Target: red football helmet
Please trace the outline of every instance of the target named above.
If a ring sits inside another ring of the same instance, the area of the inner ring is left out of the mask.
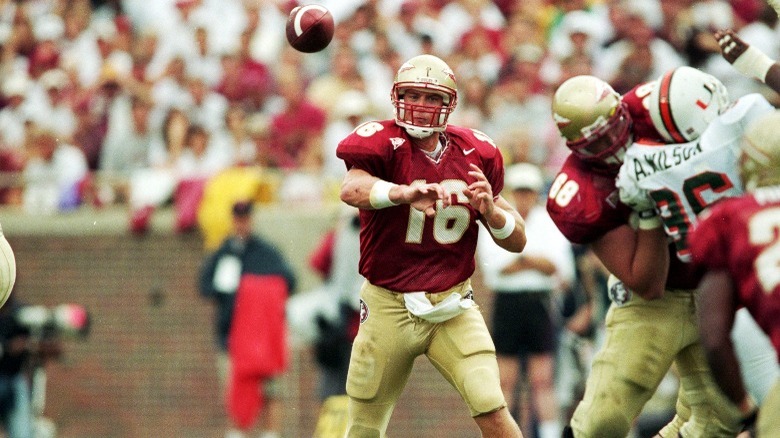
[[[622,163],[626,148],[630,145],[633,138],[631,130],[632,120],[628,111],[619,94],[607,83],[593,76],[581,75],[566,80],[555,92],[552,103],[553,117],[562,136],[566,138],[566,144],[577,157],[598,167],[617,172]]]

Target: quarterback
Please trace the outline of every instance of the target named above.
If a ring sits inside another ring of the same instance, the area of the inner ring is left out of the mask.
[[[360,209],[360,272],[366,279],[360,293],[360,324],[351,355],[346,387],[349,398],[347,437],[384,437],[394,407],[412,371],[414,359],[424,354],[462,396],[484,437],[520,437],[521,431],[508,412],[500,385],[495,349],[483,317],[474,301],[470,278],[474,271],[479,221],[484,225],[498,245],[512,252],[521,252],[526,242],[523,219],[500,194],[503,187],[504,171],[502,156],[491,139],[477,130],[447,125],[447,119],[457,104],[457,91],[454,73],[444,61],[432,55],[419,55],[405,62],[398,70],[391,93],[396,119],[363,123],[338,144],[337,156],[345,162],[348,170],[341,188],[341,201]]]
[[[3,233],[1,225],[0,228],[0,308],[6,302],[10,295],[16,279],[16,266],[14,253]]]
[[[689,237],[690,253],[694,262],[704,266],[707,271],[699,287],[701,298],[701,310],[699,317],[702,340],[715,379],[729,399],[736,404],[749,421],[755,410],[755,402],[748,393],[742,380],[732,377],[739,374],[740,367],[734,351],[735,347],[729,335],[737,309],[742,306],[752,314],[757,322],[770,337],[776,351],[780,351],[780,273],[776,248],[779,241],[780,215],[780,112],[774,111],[757,120],[748,127],[740,148],[739,169],[741,179],[747,188],[747,194],[718,203],[705,213]],[[777,436],[780,426],[780,380],[776,377],[771,384],[771,391],[764,399],[758,418],[757,434],[762,437]]]

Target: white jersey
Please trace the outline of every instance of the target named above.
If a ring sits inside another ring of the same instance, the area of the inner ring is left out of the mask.
[[[757,118],[774,110],[773,106],[760,94],[749,94],[739,99],[711,123],[697,140],[679,144],[663,144],[639,141],[628,148],[616,182],[623,202],[629,205],[640,204],[649,196],[658,208],[667,235],[674,240],[679,258],[687,262],[690,258],[687,245],[687,234],[697,221],[697,215],[708,206],[722,198],[736,196],[744,192],[738,173],[738,158],[743,134],[748,125]]]

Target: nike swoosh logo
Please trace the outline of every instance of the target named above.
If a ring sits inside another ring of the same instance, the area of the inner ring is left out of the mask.
[[[464,155],[468,155],[472,153],[475,149],[476,148],[470,148],[472,149],[464,150],[463,151]]]

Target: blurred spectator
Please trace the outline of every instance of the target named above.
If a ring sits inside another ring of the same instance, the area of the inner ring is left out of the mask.
[[[461,85],[460,97],[457,108],[453,113],[451,119],[452,123],[465,126],[483,127],[487,122],[491,115],[491,110],[489,104],[490,89],[487,82],[477,75],[458,77]]]
[[[33,124],[30,128],[29,142],[27,146],[30,156],[24,171],[25,187],[23,198],[24,208],[29,214],[47,214],[74,209],[81,204],[89,174],[86,158],[81,150],[71,144],[61,142],[52,130],[44,126],[39,126]]]
[[[331,118],[334,112],[335,106],[338,100],[336,97],[341,95],[349,90],[365,90],[365,82],[358,68],[357,57],[353,49],[346,47],[339,47],[333,55],[331,72],[327,73],[315,78],[310,82],[306,91],[306,95],[309,101],[314,105],[326,111]]]
[[[224,96],[210,89],[202,77],[191,75],[187,78],[188,102],[186,107],[189,116],[193,123],[204,127],[210,134],[214,134],[225,128],[226,114],[229,106],[228,101]]]
[[[170,200],[177,183],[177,178],[174,169],[174,164],[182,153],[190,124],[189,120],[184,112],[175,108],[169,110],[161,128],[162,148],[150,148],[150,166],[133,171],[130,178],[130,195],[129,204],[131,216],[130,221],[130,230],[137,234],[142,234],[148,231],[150,219],[155,208]]]
[[[378,109],[383,109],[388,107],[387,102],[388,97],[387,90],[392,88],[392,86],[395,74],[400,67],[404,58],[401,57],[399,52],[391,43],[389,33],[379,33],[375,39],[375,45],[373,53],[363,58],[358,62],[362,77],[369,79],[365,83],[365,91],[371,102],[372,107]],[[392,117],[392,113],[391,109],[385,109],[384,117]],[[378,113],[377,117],[383,119],[383,114]]]
[[[340,184],[346,173],[346,169],[342,160],[336,158],[336,147],[339,141],[344,138],[358,126],[369,119],[372,114],[372,109],[369,101],[365,93],[354,89],[343,92],[335,101],[331,118],[326,127],[323,136],[322,149],[323,160],[322,173],[326,181]]]
[[[229,161],[236,165],[249,165],[254,163],[257,153],[251,134],[247,126],[247,113],[241,106],[231,106],[226,112],[222,126],[212,136],[215,147],[220,153],[233,158]]]
[[[34,35],[37,42],[28,60],[28,72],[31,78],[37,80],[47,71],[57,68],[60,62],[60,48],[59,41],[62,37],[64,33],[64,22],[57,14],[50,13],[35,18],[33,29]]]
[[[222,57],[223,73],[222,79],[215,90],[224,95],[232,105],[238,104],[244,106],[247,111],[263,111],[270,93],[274,88],[274,82],[273,77],[266,65],[252,58],[250,51],[251,35],[247,30],[241,34],[236,51],[227,53]]]
[[[446,38],[433,38],[439,55],[448,55],[454,53],[457,44],[466,33],[478,26],[493,30],[502,30],[506,24],[506,20],[500,9],[490,0],[454,0],[447,3],[438,14],[438,19],[441,24],[441,28],[447,34]]]
[[[284,97],[285,107],[281,112],[273,116],[270,129],[270,147],[268,153],[268,163],[272,167],[290,170],[303,168],[310,169],[318,169],[321,164],[321,143],[327,117],[326,111],[314,104],[306,98],[307,87],[299,72],[295,71],[281,71],[277,77],[280,96]]]
[[[2,94],[6,104],[0,110],[0,143],[3,148],[12,150],[16,153],[22,153],[22,148],[24,144],[26,136],[25,131],[25,124],[31,117],[31,110],[27,102],[27,96],[30,89],[30,81],[25,72],[14,71],[2,79]]]
[[[223,73],[220,57],[213,51],[209,45],[208,34],[207,30],[204,26],[200,26],[195,29],[196,52],[190,56],[185,58],[187,76],[200,78],[208,89],[216,86],[221,78]]]
[[[324,401],[330,396],[346,394],[346,381],[352,344],[359,322],[359,291],[365,279],[358,273],[359,249],[359,219],[357,209],[347,207],[341,210],[336,224],[322,239],[309,258],[309,265],[324,280],[321,288],[299,297],[297,301],[288,303],[288,313],[294,313],[305,307],[313,310],[312,323],[316,328],[316,335],[313,342],[316,362],[320,371],[318,390],[319,401]],[[317,307],[312,309],[311,305],[304,304],[302,300],[317,302]]]
[[[248,32],[250,53],[252,58],[266,65],[270,65],[279,59],[282,49],[287,44],[284,38],[279,37],[284,34],[288,11],[285,2],[278,1],[264,2],[244,1],[247,18],[246,32]]]
[[[501,32],[478,25],[463,34],[453,56],[453,67],[457,77],[464,77],[474,75],[479,77],[487,83],[495,83],[498,78],[500,69],[505,58],[500,42]]]
[[[608,44],[601,52],[601,56],[595,59],[594,74],[611,84],[616,91],[624,93],[640,83],[653,80],[669,70],[684,64],[685,60],[669,43],[655,36],[655,26],[659,27],[663,18],[658,0],[622,0],[611,6],[613,25],[616,30],[616,39]]]
[[[230,427],[226,437],[243,437],[253,428],[257,413],[261,414],[260,427],[263,432],[277,438],[281,436],[283,415],[282,394],[280,375],[287,369],[286,331],[284,317],[284,308],[287,295],[296,289],[296,277],[291,267],[276,247],[253,232],[252,202],[240,201],[232,206],[233,232],[216,251],[208,255],[203,264],[199,276],[200,294],[215,303],[215,333],[217,345],[217,365],[220,382],[225,393]],[[256,330],[261,325],[263,330]]]
[[[540,77],[540,70],[544,55],[543,49],[534,45],[527,44],[517,48],[502,70],[499,81],[493,89],[489,98],[491,111],[490,117],[483,126],[485,133],[495,138],[501,138],[505,133],[514,129],[519,126],[531,126],[535,128],[531,133],[532,150],[537,151],[542,155],[546,155],[543,136],[548,126],[554,126],[550,113],[551,102],[550,95],[545,92],[545,86]],[[538,162],[544,161],[545,156],[534,160]]]
[[[152,166],[154,154],[159,154],[164,148],[162,136],[152,125],[150,116],[153,104],[149,97],[142,95],[135,95],[131,98],[130,106],[123,111],[117,111],[113,113],[113,117],[120,117],[124,120],[112,120],[109,124],[109,129],[106,136],[100,161],[99,168],[105,178],[113,182],[119,199],[126,201],[128,197],[128,182],[133,173],[138,170],[148,168]]]
[[[506,186],[511,192],[511,201],[525,221],[528,242],[522,254],[510,253],[497,246],[487,234],[487,230],[481,227],[480,232],[485,234],[478,240],[480,264],[486,284],[495,294],[492,335],[495,342],[502,388],[511,412],[521,425],[520,400],[515,396],[520,375],[530,386],[530,409],[534,422],[538,422],[538,437],[543,438],[557,438],[561,436],[560,412],[554,388],[555,353],[557,346],[559,314],[554,304],[573,283],[575,271],[574,259],[571,245],[553,223],[540,201],[545,186],[542,171],[532,164],[520,163],[508,166],[505,179]],[[520,365],[525,364],[525,371]],[[525,434],[531,435],[526,429]]]
[[[65,141],[72,141],[77,122],[73,106],[74,85],[66,72],[61,69],[57,68],[49,70],[42,74],[33,89],[29,103],[32,120],[38,124],[48,124],[58,136]]]

